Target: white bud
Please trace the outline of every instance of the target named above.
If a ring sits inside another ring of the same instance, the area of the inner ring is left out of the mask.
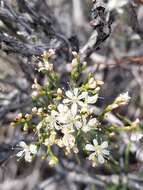
[[[22,113],[19,113],[16,117],[16,119],[20,120],[20,118],[21,120],[23,116]]]
[[[46,63],[45,66],[47,70],[51,72],[52,70],[53,72],[53,64]]]
[[[61,88],[58,88],[57,90],[57,94],[60,96],[62,96],[63,92]]]
[[[76,51],[73,51],[72,53],[74,57],[78,57],[76,56],[78,55]]]
[[[76,58],[75,57],[72,61],[72,63],[71,63],[73,68],[77,66],[78,64],[78,63]]]
[[[37,107],[33,107],[32,109],[32,113],[35,113],[33,114],[37,113],[38,110]]]
[[[48,50],[49,56],[50,57],[54,55],[55,55],[55,50],[51,49]]]
[[[38,114],[41,114],[43,112],[43,108],[38,108]]]
[[[34,97],[38,97],[39,93],[37,91],[33,91],[32,94],[33,99]]]

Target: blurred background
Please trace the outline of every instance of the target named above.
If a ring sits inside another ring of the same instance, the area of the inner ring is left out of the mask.
[[[40,158],[31,163],[26,163],[21,159],[18,163],[15,156],[16,150],[11,148],[25,137],[20,128],[14,128],[9,125],[19,112],[27,113],[32,107],[31,92],[31,86],[35,77],[43,80],[43,76],[39,75],[36,69],[38,57],[44,50],[52,47],[59,48],[58,57],[55,61],[55,65],[60,72],[64,72],[63,67],[70,62],[69,56],[65,47],[67,42],[71,45],[73,50],[79,51],[87,42],[93,31],[93,27],[91,27],[91,16],[92,0],[32,0],[28,1],[24,0],[8,0],[4,1],[0,0],[0,5],[0,104],[0,190],[69,190],[93,190],[91,189],[104,190],[128,189],[134,190],[136,189],[143,190],[143,150],[142,142],[136,145],[136,149],[141,149],[141,155],[137,158],[131,153],[132,158],[129,169],[130,179],[127,177],[125,172],[121,172],[120,175],[113,171],[109,173],[103,168],[92,169],[88,166],[77,166],[74,162],[65,160],[65,166],[58,166],[54,168],[50,168],[46,161],[42,161]],[[113,17],[110,36],[94,51],[90,55],[87,60],[89,71],[95,71],[97,79],[104,80],[104,84],[101,92],[101,97],[104,97],[99,106],[101,107],[113,101],[120,93],[128,91],[131,98],[130,104],[120,109],[119,112],[127,116],[132,120],[138,118],[143,122],[143,0],[128,1],[119,11],[118,3],[115,3],[117,6],[113,7]],[[124,166],[121,159],[121,171]],[[109,4],[109,1],[105,1],[105,5]],[[113,5],[115,0],[110,0]],[[120,155],[122,154],[122,150],[120,150]],[[113,115],[114,119],[118,118]],[[64,171],[61,167],[66,168]]]

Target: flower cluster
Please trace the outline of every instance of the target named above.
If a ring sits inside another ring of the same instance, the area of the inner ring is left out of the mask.
[[[17,157],[24,157],[26,161],[31,162],[36,155],[40,155],[42,146],[46,147],[46,151],[44,155],[45,159],[47,157],[50,165],[56,164],[58,161],[57,148],[65,153],[65,156],[77,154],[81,152],[92,162],[93,167],[98,164],[102,164],[109,159],[110,150],[110,134],[117,131],[117,129],[122,128],[119,126],[105,125],[104,118],[106,117],[106,113],[110,112],[114,109],[122,105],[126,105],[130,99],[128,93],[120,94],[111,105],[106,106],[103,110],[97,112],[97,102],[99,99],[99,92],[103,82],[95,79],[94,74],[87,74],[85,65],[81,64],[79,55],[75,52],[73,53],[72,70],[69,74],[69,82],[66,87],[61,85],[59,76],[55,69],[49,60],[54,53],[51,49],[49,52],[42,54],[43,62],[39,64],[39,71],[45,73],[47,80],[43,85],[39,84],[36,78],[32,87],[33,91],[32,96],[35,107],[32,108],[31,113],[27,114],[19,114],[12,125],[22,125],[24,131],[28,134],[31,130],[35,138],[34,137],[34,142],[28,145],[23,141],[18,144],[23,149],[18,152]],[[129,124],[131,125],[122,127],[123,130],[131,131],[138,128],[137,122]],[[141,134],[138,138],[142,138]],[[84,77],[82,75],[84,70]],[[36,125],[33,120],[37,122]],[[134,139],[133,135],[131,138]],[[43,157],[42,153],[41,157]]]

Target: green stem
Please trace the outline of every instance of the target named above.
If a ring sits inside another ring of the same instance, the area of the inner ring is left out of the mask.
[[[135,129],[138,127],[136,125],[128,126],[119,126],[121,127],[114,125],[112,125],[109,129],[109,130],[116,131],[130,131]]]
[[[130,147],[131,145],[129,144],[131,143],[127,144],[125,151],[125,171],[128,172],[129,168],[129,159]]]

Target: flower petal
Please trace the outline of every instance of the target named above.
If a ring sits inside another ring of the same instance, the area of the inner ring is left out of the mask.
[[[78,114],[77,113],[77,104],[75,103],[73,103],[71,107],[71,113],[74,115]]]
[[[63,104],[59,104],[57,108],[59,112],[63,112],[64,110],[64,105]]]
[[[54,117],[58,115],[58,112],[54,110],[51,111],[51,116],[55,116]]]
[[[100,154],[97,156],[98,158],[99,163],[103,164],[105,160],[102,154]]]
[[[69,109],[65,104],[63,107],[64,113],[66,113],[70,110]]]
[[[98,98],[98,94],[97,94],[93,96],[88,96],[87,101],[88,104],[92,104],[96,103]]]
[[[104,149],[102,151],[103,154],[107,155],[111,154],[110,153],[108,150]]]
[[[102,148],[107,148],[108,146],[108,142],[106,141],[104,141],[101,145]]]
[[[79,129],[82,127],[82,123],[80,121],[76,121],[75,124],[76,128]]]
[[[30,162],[32,161],[32,157],[29,151],[26,151],[25,154],[25,161]]]
[[[78,96],[79,101],[81,99],[82,99],[86,98],[88,94],[88,92],[82,92],[81,95]]]
[[[65,104],[67,104],[71,102],[71,100],[69,99],[64,99],[63,102]]]
[[[18,157],[22,157],[22,156],[24,153],[24,151],[20,151],[15,155]]]
[[[80,105],[78,106],[85,107],[86,107],[85,103],[81,101],[76,102]]]
[[[27,148],[27,144],[23,141],[22,140],[19,144],[19,146],[23,148],[23,149]]]
[[[96,154],[95,153],[91,153],[89,156],[89,160],[95,160],[96,158]]]
[[[29,149],[32,154],[37,154],[37,146],[33,144],[30,144]]]
[[[68,98],[71,99],[73,98],[73,93],[72,92],[68,90],[69,91],[65,91],[67,92],[65,93]]]
[[[94,146],[90,144],[86,144],[85,149],[88,151],[95,151],[95,147]]]
[[[74,90],[73,91],[75,96],[77,97],[78,95],[78,90],[79,92],[78,88],[74,88]]]
[[[93,143],[95,147],[96,146],[98,145],[98,141],[95,139],[93,139]]]

